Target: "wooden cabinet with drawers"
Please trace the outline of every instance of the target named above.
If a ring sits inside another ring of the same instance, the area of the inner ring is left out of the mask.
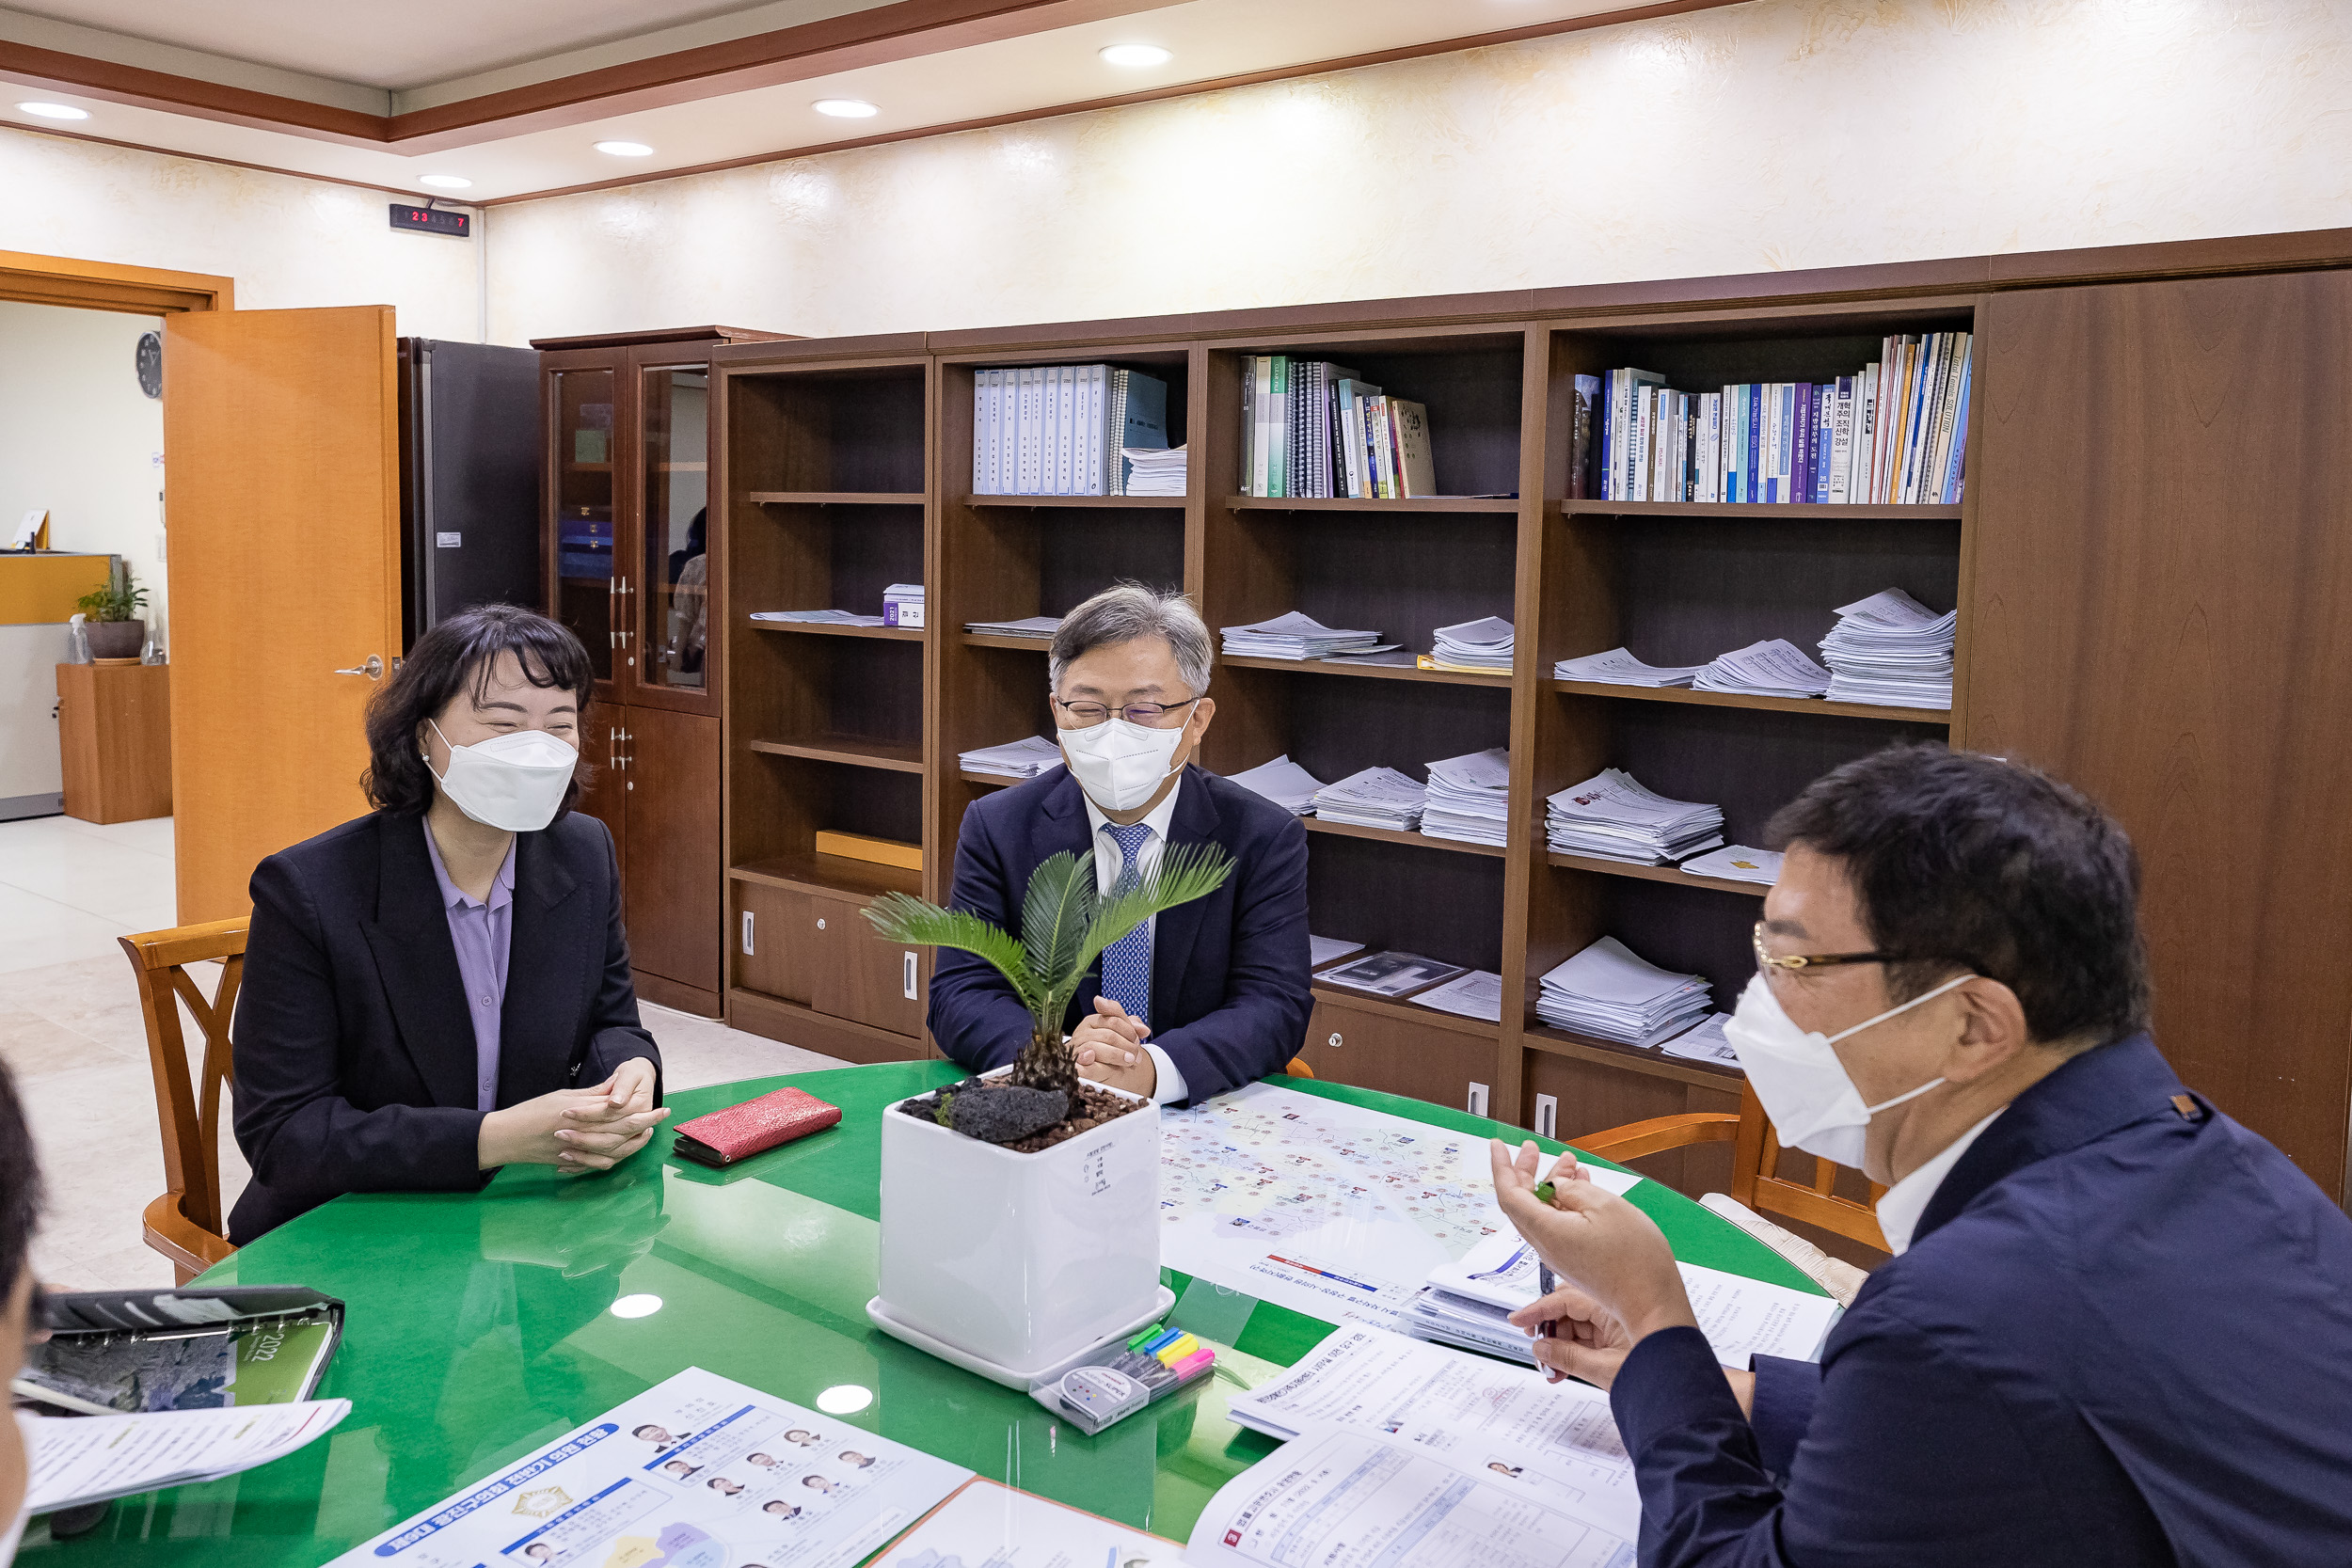
[[[809,1049],[861,1061],[902,1060],[924,1055],[922,1041],[930,958],[924,950],[884,942],[863,914],[868,898],[816,887],[737,877],[731,933],[734,1003],[772,1026],[760,1031]]]

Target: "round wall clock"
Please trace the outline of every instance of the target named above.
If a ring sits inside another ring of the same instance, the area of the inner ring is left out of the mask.
[[[137,342],[135,361],[137,377],[142,391],[151,398],[159,398],[162,390],[162,341],[159,333],[151,331],[142,334]]]

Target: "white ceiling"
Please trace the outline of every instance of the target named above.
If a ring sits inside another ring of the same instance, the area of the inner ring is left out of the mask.
[[[92,115],[70,131],[120,142],[425,194],[418,176],[443,172],[471,180],[470,189],[440,195],[453,202],[489,200],[769,155],[1338,59],[1622,9],[1626,0],[1167,0],[1135,14],[550,129],[507,134],[491,125],[470,143],[422,155],[233,124],[42,88],[38,98],[80,105]],[[541,45],[588,36],[632,5],[639,19],[673,20],[708,8],[684,0],[405,0],[398,6],[315,8],[337,25],[292,22],[314,0],[186,0],[172,11],[172,32],[213,49],[258,46],[237,29],[286,19],[271,65],[303,60],[346,71],[373,50],[382,79],[413,79],[415,71],[488,71],[486,55],[461,53],[450,39],[466,39],[469,51],[509,46],[538,17]],[[788,8],[809,16],[867,8],[881,0],[784,0],[698,26],[761,31]],[[1173,52],[1168,65],[1140,71],[1110,67],[1096,56],[1104,45],[1132,41],[1154,42]],[[151,0],[42,0],[50,9],[91,18],[162,9]],[[813,113],[812,103],[830,96],[867,99],[882,112],[864,120],[834,119]],[[57,129],[21,113],[6,70],[0,68],[0,124]],[[642,142],[657,150],[653,158],[622,160],[593,150],[605,138]]]

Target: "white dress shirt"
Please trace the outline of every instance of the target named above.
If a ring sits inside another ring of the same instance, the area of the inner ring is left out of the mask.
[[[1150,830],[1136,857],[1138,877],[1148,878],[1158,864],[1165,849],[1176,804],[1184,784],[1181,772],[1176,784],[1140,823]],[[1108,896],[1124,864],[1123,853],[1107,831],[1114,824],[1082,790],[1082,796],[1092,830],[1099,895]],[[1188,1098],[1185,1078],[1164,1050],[1147,1040],[1143,1045],[1155,1066],[1156,1079],[1152,1098],[1155,1103],[1168,1103]],[[1145,926],[1156,944],[1156,914]]]
[[[1943,1180],[1978,1137],[2002,1112],[1997,1110],[1961,1134],[1957,1139],[1918,1168],[1889,1187],[1876,1204],[1876,1215],[1891,1252],[1899,1256],[1908,1249],[1918,1223]]]

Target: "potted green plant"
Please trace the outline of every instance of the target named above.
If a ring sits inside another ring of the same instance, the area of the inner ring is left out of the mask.
[[[147,590],[136,585],[132,569],[118,558],[106,584],[77,599],[76,608],[86,616],[84,629],[93,659],[135,659],[141,656],[146,639],[146,626],[142,613],[148,599]]]
[[[1107,1340],[1153,1320],[1174,1304],[1159,1281],[1158,1117],[1150,1100],[1080,1079],[1062,1026],[1072,998],[1104,949],[1155,914],[1213,893],[1231,875],[1231,862],[1216,846],[1179,846],[1167,849],[1154,872],[1131,890],[1098,901],[1093,856],[1058,853],[1038,866],[1024,895],[1018,936],[971,914],[894,893],[871,905],[866,916],[890,942],[968,950],[998,969],[1031,1015],[1031,1037],[1009,1069],[894,1104],[882,1117],[880,1293],[868,1304],[868,1317],[883,1330],[1008,1386],[1025,1387]]]

